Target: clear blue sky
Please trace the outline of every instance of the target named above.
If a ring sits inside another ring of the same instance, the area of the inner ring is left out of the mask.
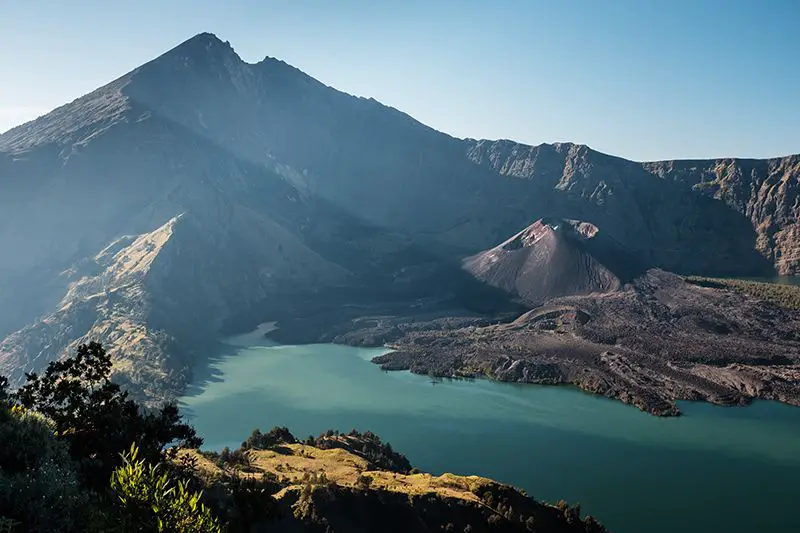
[[[210,31],[229,41],[244,60],[254,62],[267,55],[283,59],[327,84],[353,94],[375,97],[438,129],[460,137],[509,138],[532,144],[560,141],[582,142],[602,151],[638,160],[727,156],[764,157],[800,153],[800,1],[793,0],[530,0],[460,1],[240,0],[219,1],[189,0],[89,1],[0,0],[0,132],[90,91],[202,31]]]

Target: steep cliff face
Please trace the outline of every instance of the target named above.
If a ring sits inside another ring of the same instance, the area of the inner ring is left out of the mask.
[[[777,272],[784,275],[800,275],[800,154],[786,157],[766,160],[726,159],[707,161],[669,161],[643,164],[645,169],[662,178],[680,183],[698,193],[723,202],[747,218],[752,225],[756,234],[755,248],[773,263]]]

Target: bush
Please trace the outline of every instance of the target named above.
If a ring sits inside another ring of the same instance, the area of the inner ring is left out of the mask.
[[[274,474],[265,474],[260,477],[243,477],[226,473],[209,487],[210,504],[218,515],[225,520],[230,533],[258,530],[258,526],[265,524],[280,516],[281,512],[280,505],[272,496],[283,487]]]
[[[88,495],[82,493],[74,467],[65,444],[54,438],[54,424],[39,414],[19,407],[8,409],[0,406],[0,493],[0,508],[6,524],[17,523],[19,527],[11,531],[42,532],[55,532],[79,530],[81,521],[87,514],[83,508],[88,502]]]
[[[236,450],[231,451],[227,446],[220,453],[216,465],[222,468],[226,467],[241,468],[244,472],[252,471],[252,465],[247,451],[241,448]]]
[[[365,490],[369,489],[372,483],[373,479],[370,475],[361,474],[357,479],[357,486]]]
[[[167,472],[162,472],[159,465],[146,464],[145,460],[138,458],[138,449],[134,444],[128,452],[122,455],[122,465],[113,472],[111,479],[111,488],[117,499],[114,520],[119,528],[124,532],[155,531],[177,533],[221,533],[221,526],[208,508],[200,501],[201,493],[188,490],[186,481],[170,482]]]

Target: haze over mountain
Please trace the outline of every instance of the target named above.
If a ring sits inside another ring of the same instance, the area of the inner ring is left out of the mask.
[[[104,87],[0,136],[0,245],[5,252],[0,275],[0,371],[17,378],[86,338],[101,340],[119,357],[118,374],[148,397],[173,396],[188,380],[187,370],[223,327],[238,327],[303,295],[357,294],[369,301],[431,297],[445,303],[459,287],[436,280],[459,280],[461,259],[492,247],[541,218],[580,220],[594,227],[634,264],[686,273],[729,275],[800,274],[800,155],[774,159],[636,163],[567,143],[527,147],[510,141],[459,139],[442,134],[379,102],[341,93],[274,58],[248,65],[228,45],[211,34],[201,34]],[[598,267],[597,288],[609,289],[622,282]],[[545,285],[534,293],[540,299],[565,293]]]

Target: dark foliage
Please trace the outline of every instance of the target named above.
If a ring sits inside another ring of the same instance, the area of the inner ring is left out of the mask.
[[[246,449],[242,448],[231,451],[229,447],[225,447],[221,452],[211,451],[200,451],[199,453],[214,463],[218,467],[223,469],[228,468],[238,469],[245,472],[250,472],[254,471],[252,467],[250,459]]]
[[[371,468],[386,470],[401,473],[409,473],[412,467],[409,461],[404,455],[393,450],[391,444],[385,443],[375,434],[369,431],[361,433],[354,429],[346,435],[333,430],[329,430],[316,438],[310,437],[304,443],[323,449],[343,448],[368,460]]]
[[[496,520],[504,519],[512,523],[517,523],[524,526],[527,531],[566,531],[578,533],[607,533],[606,529],[590,516],[581,517],[581,505],[570,506],[567,502],[561,500],[553,507],[538,503],[530,499],[520,491],[514,489],[508,486],[496,485],[479,487],[476,494],[487,507],[494,509]]]
[[[243,477],[235,473],[226,473],[221,478],[215,479],[205,490],[206,500],[213,510],[227,525],[229,532],[247,532],[252,531],[254,527],[267,523],[281,516],[281,510],[277,500],[271,496],[278,492],[283,486],[273,474],[267,474],[257,477]]]
[[[10,531],[53,533],[83,530],[91,513],[89,507],[96,499],[81,490],[73,463],[69,456],[66,444],[55,439],[50,422],[37,413],[18,407],[0,406],[0,516],[15,522],[20,526]]]
[[[257,429],[242,443],[241,447],[243,450],[254,449],[259,450],[268,449],[274,446],[284,444],[294,444],[298,442],[297,440],[286,427],[274,427],[266,433],[263,433]]]
[[[71,457],[77,462],[82,481],[91,488],[107,487],[110,474],[120,463],[121,454],[135,442],[140,446],[140,457],[151,462],[159,462],[166,446],[172,443],[194,447],[202,443],[191,426],[183,423],[176,405],[168,404],[156,411],[148,412],[142,408],[114,383],[109,380],[112,363],[110,357],[99,343],[94,342],[79,346],[75,356],[49,364],[43,375],[27,374],[27,382],[14,394],[14,400],[22,406],[39,412],[54,423],[56,435],[68,443]]]

